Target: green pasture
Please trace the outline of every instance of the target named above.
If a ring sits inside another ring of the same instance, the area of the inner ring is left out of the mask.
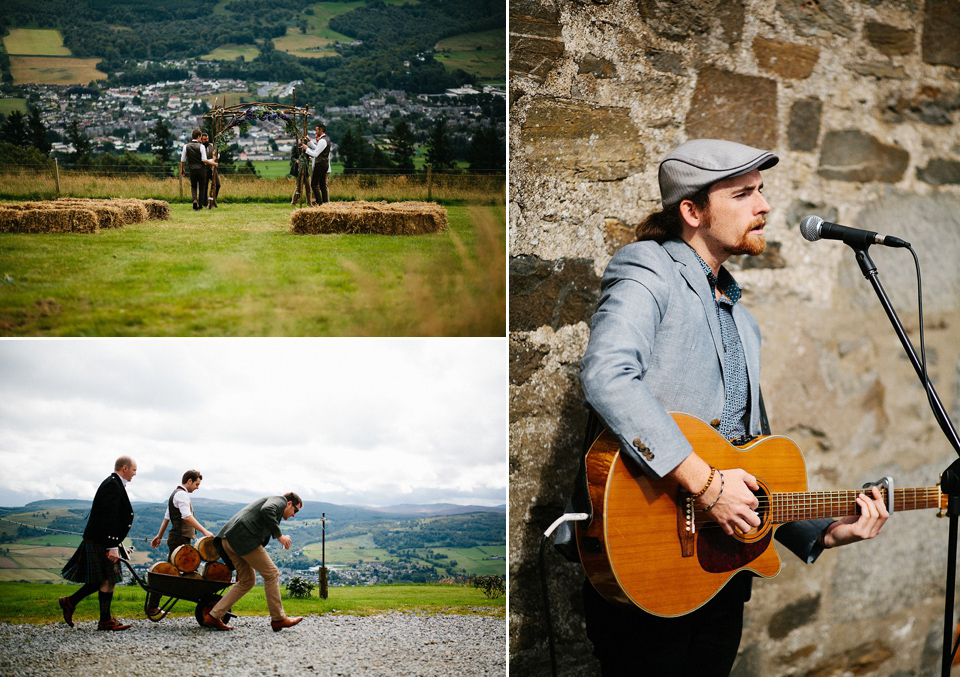
[[[3,38],[5,48],[8,54],[13,55],[58,56],[70,56],[71,52],[63,43],[62,35],[58,30],[52,29],[18,28],[11,28],[8,35]]]
[[[402,585],[328,587],[328,600],[319,599],[317,586],[309,599],[290,599],[282,587],[284,608],[288,615],[301,616],[337,613],[360,615],[387,613],[392,611],[455,614],[482,614],[505,618],[505,597],[487,599],[481,591],[468,585],[445,584]],[[79,586],[71,584],[56,584],[0,582],[0,622],[44,624],[63,622],[57,599],[75,592]],[[140,586],[118,585],[114,592],[112,610],[115,617],[126,620],[144,620],[143,607],[146,594]],[[234,605],[233,612],[239,616],[266,616],[267,610],[263,586],[257,586]],[[74,622],[90,622],[98,619],[98,611],[95,595],[80,603],[74,615]],[[175,617],[194,617],[196,604],[181,599],[170,614]],[[126,572],[125,582],[131,578]]]
[[[444,39],[437,44],[434,58],[444,65],[446,69],[453,71],[458,68],[477,75],[484,82],[506,82],[506,35],[504,30],[490,30],[463,34]]]
[[[246,61],[251,61],[259,55],[259,50],[256,46],[247,44],[239,45],[240,44],[227,43],[216,48],[209,53],[201,56],[201,59],[215,61],[235,61],[239,56],[243,56]]]
[[[194,211],[189,204],[172,203],[170,220],[145,222],[93,233],[0,234],[0,334],[11,336],[384,336],[505,335],[505,262],[506,230],[504,206],[447,206],[449,229],[444,233],[416,236],[343,235],[293,235],[290,231],[290,204],[226,202],[217,210]]]
[[[25,98],[0,98],[0,114],[9,115],[15,111],[19,111],[25,114],[28,112]]]

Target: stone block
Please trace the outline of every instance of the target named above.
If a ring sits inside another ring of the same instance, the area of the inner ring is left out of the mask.
[[[926,167],[922,168],[917,167],[917,177],[921,180],[932,185],[936,186],[948,184],[960,184],[960,161],[953,160],[942,158],[937,158],[929,161]]]
[[[642,135],[630,118],[628,108],[597,106],[571,100],[537,97],[531,103],[520,131],[521,147],[531,151],[526,157],[532,166],[537,166],[541,171],[572,179],[584,179],[596,181],[622,180],[645,166],[645,151],[640,142]]]
[[[909,154],[905,149],[895,146],[884,144],[874,137],[858,130],[844,130],[827,132],[823,142],[818,173],[824,178],[837,180],[863,182],[875,181],[895,183],[903,177],[909,162]]]
[[[608,60],[598,57],[593,54],[587,54],[584,58],[580,60],[578,71],[579,75],[589,74],[599,79],[608,79],[616,76],[616,69],[614,64]]]
[[[662,50],[653,49],[646,51],[646,57],[652,66],[658,71],[675,75],[684,75],[686,72],[683,56],[679,54]]]
[[[916,32],[912,29],[901,29],[882,23],[870,21],[865,24],[863,32],[865,37],[874,47],[887,56],[905,55],[914,52],[916,45]]]
[[[854,33],[854,24],[852,18],[845,9],[843,0],[821,0],[817,2],[804,2],[800,0],[777,0],[776,6],[777,10],[786,21],[790,25],[801,35],[830,37],[834,35],[849,36]]]
[[[808,98],[794,102],[791,108],[787,132],[789,149],[808,152],[816,149],[819,135],[823,104],[818,98]]]
[[[810,76],[819,57],[819,48],[757,37],[754,41],[753,46],[754,53],[761,68],[786,78],[793,79],[804,79]]]
[[[591,260],[575,259],[563,259],[547,261],[534,256],[516,256],[510,260],[510,288],[511,294],[509,316],[510,331],[521,331],[534,330],[542,326],[549,326],[556,330],[563,326],[583,321],[589,324],[599,295],[599,280]]]
[[[883,118],[885,122],[897,124],[907,121],[917,121],[928,125],[948,127],[953,125],[953,113],[960,109],[960,92],[945,92],[941,88],[925,84],[914,91],[902,91],[898,94],[891,95],[887,100],[883,113]]]
[[[926,0],[924,7],[924,19],[921,43],[922,57],[925,62],[932,64],[960,67],[960,0]]]
[[[542,82],[564,52],[565,48],[561,33],[558,9],[540,4],[532,0],[513,0],[510,4],[510,68],[514,73],[525,74],[537,81]]]
[[[771,79],[735,73],[708,67],[699,72],[689,111],[686,120],[686,127],[689,138],[720,138],[764,149],[776,147],[778,133],[777,114],[777,82]]]
[[[771,617],[768,626],[768,635],[774,639],[783,639],[792,631],[809,623],[814,620],[820,608],[821,594],[817,593],[798,600],[785,606]]]

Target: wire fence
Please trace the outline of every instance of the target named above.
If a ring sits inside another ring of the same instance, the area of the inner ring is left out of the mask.
[[[118,196],[170,200],[191,200],[190,180],[174,169],[145,167],[132,165],[88,168],[66,168],[53,164],[0,165],[0,199],[43,199],[65,195],[84,197]],[[452,170],[434,170],[428,167],[425,171],[387,171],[377,168],[361,168],[326,175],[332,200],[394,199],[399,200],[462,200],[500,203],[505,201],[507,175],[501,171],[467,172]],[[222,185],[220,196],[229,201],[289,201],[296,189],[297,179],[290,174],[274,178],[265,178],[249,173],[221,173],[218,177]]]

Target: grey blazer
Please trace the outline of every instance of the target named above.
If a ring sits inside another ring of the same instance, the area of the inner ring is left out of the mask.
[[[258,547],[267,545],[271,537],[278,538],[283,534],[279,527],[287,501],[283,496],[273,496],[256,500],[248,505],[230,519],[216,536],[229,542],[231,548],[240,556],[246,555]]]
[[[673,239],[661,244],[649,241],[630,244],[614,254],[602,278],[600,299],[592,321],[590,341],[581,363],[581,381],[585,398],[620,442],[621,451],[658,479],[673,470],[693,449],[667,412],[680,410],[708,422],[721,417],[724,402],[723,347],[714,297],[696,254],[683,240]],[[759,434],[760,331],[755,318],[738,302],[732,310],[746,358],[749,383],[749,433]],[[783,526],[776,536],[802,559],[812,562],[820,552],[814,543],[829,519]]]

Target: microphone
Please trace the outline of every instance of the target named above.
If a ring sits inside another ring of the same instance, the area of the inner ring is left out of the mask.
[[[808,215],[801,220],[800,231],[803,237],[809,241],[816,241],[820,239],[828,239],[839,240],[852,247],[865,248],[872,244],[878,244],[891,247],[909,247],[910,243],[894,236],[882,236],[874,232],[848,227],[834,223],[826,222],[821,218],[814,215]]]

